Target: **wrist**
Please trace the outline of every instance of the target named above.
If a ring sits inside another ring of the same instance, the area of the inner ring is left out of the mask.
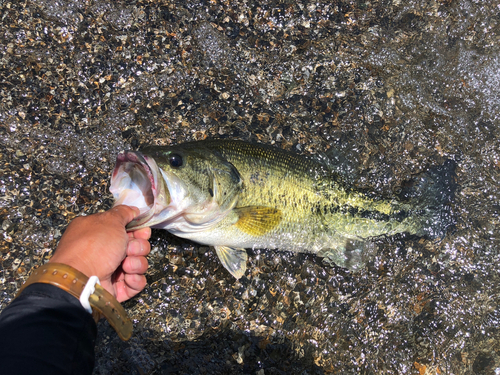
[[[47,263],[54,263],[63,264],[73,268],[81,273],[87,277],[87,278],[91,276],[97,276],[100,280],[102,275],[98,275],[95,270],[91,267],[87,265],[85,260],[75,256],[58,253],[57,251]]]
[[[82,294],[87,289],[92,289],[92,285],[88,285],[89,278],[81,272],[65,264],[50,262],[34,270],[31,275],[19,291],[16,297],[17,298],[26,287],[32,284],[38,283],[51,284],[67,292],[81,301],[86,299],[90,306],[90,311],[96,321],[99,316],[104,315],[119,335],[121,339],[128,340],[132,333],[132,324],[127,314],[116,298],[99,285],[95,284],[93,290],[87,296]]]

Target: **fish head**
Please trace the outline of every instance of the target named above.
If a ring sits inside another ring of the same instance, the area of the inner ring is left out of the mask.
[[[148,226],[166,229],[177,234],[188,231],[202,231],[221,220],[236,203],[238,194],[242,185],[241,177],[235,167],[214,151],[182,145],[173,147],[150,146],[138,152],[128,151],[119,154],[112,177],[110,190],[115,199],[115,205],[124,204],[138,207],[142,213],[128,225],[127,229],[137,229]]]

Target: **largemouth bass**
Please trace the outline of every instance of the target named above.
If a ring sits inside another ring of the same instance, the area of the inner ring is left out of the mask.
[[[388,199],[377,198],[348,186],[340,176],[323,163],[269,146],[230,140],[214,140],[181,144],[173,147],[149,146],[139,152],[128,151],[118,154],[110,189],[115,199],[115,205],[124,204],[138,207],[142,214],[129,224],[128,228],[133,230],[148,226],[165,229],[177,236],[214,247],[224,267],[238,280],[245,272],[247,259],[246,248],[261,248],[314,253],[326,256],[340,266],[354,268],[360,260],[351,260],[346,251],[347,241],[364,240],[383,235],[392,235],[404,232],[420,235],[441,235],[448,225],[446,205],[451,195],[452,166],[447,166],[418,178],[408,187]]]

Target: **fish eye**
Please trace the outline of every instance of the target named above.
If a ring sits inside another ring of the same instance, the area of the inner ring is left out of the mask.
[[[171,154],[169,157],[169,162],[170,166],[174,168],[178,168],[182,166],[183,164],[183,157],[178,154]]]

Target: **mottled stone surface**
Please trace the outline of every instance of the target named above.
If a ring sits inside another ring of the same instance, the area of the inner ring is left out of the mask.
[[[329,373],[400,374],[499,374],[500,273],[500,149],[500,7],[490,1],[335,1],[301,2],[221,1],[0,0],[0,309],[9,303],[32,267],[47,261],[69,221],[76,216],[110,208],[109,177],[117,151],[150,143],[167,144],[210,138],[234,138],[271,144],[306,155],[317,154],[328,157],[351,184],[388,196],[402,181],[448,159],[456,160],[458,189],[453,205],[457,228],[438,241],[414,237],[382,238],[373,242],[375,257],[367,267],[355,273],[327,265],[317,256],[260,250],[250,251],[247,276],[236,282],[222,267],[212,250],[154,231],[147,288],[138,297],[124,304],[135,323],[134,337],[127,343],[121,343],[107,323],[100,323],[95,374],[316,374]]]

